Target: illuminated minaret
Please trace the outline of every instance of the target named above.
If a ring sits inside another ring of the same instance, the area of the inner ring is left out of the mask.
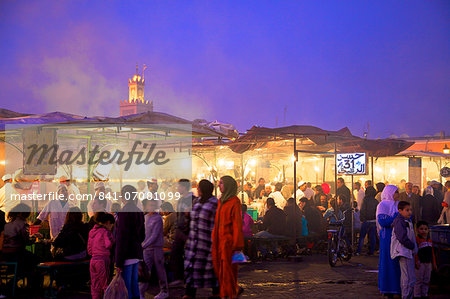
[[[120,116],[124,116],[128,115],[141,113],[150,111],[151,113],[153,110],[153,102],[144,99],[144,91],[145,83],[144,74],[146,67],[144,64],[142,78],[139,74],[138,69],[138,65],[136,65],[136,72],[134,76],[129,79],[129,100],[120,101]]]

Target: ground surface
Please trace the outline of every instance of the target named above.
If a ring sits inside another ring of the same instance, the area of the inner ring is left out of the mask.
[[[350,262],[339,263],[333,268],[329,266],[326,256],[317,254],[310,256],[304,256],[300,262],[295,262],[284,260],[269,261],[248,264],[240,267],[239,274],[239,283],[245,290],[240,298],[365,298],[382,298],[377,288],[378,270],[378,256],[363,256],[353,257]],[[171,289],[171,298],[181,298],[184,294],[182,289]],[[206,298],[211,295],[209,290],[199,290],[197,298]],[[442,290],[432,290],[436,293],[447,294]],[[158,294],[158,288],[151,290],[152,294]],[[448,298],[444,294],[432,298]],[[152,298],[151,294],[147,294],[146,298]]]
[[[353,257],[350,262],[338,263],[337,267],[331,268],[328,263],[326,255],[320,254],[315,254],[311,256],[304,256],[300,262],[290,261],[283,259],[246,264],[240,267],[239,274],[239,283],[245,290],[240,298],[369,298],[382,298],[377,288],[377,280],[378,256],[369,257],[365,256]],[[446,283],[446,289],[433,286],[431,290],[432,298],[450,298],[450,283]],[[90,299],[88,292],[80,293],[74,294],[65,294],[59,298]],[[184,294],[184,288],[170,289],[170,298],[181,298]],[[209,290],[199,290],[197,298],[206,298],[211,295]],[[160,291],[156,285],[145,296],[149,299]],[[31,298],[29,295],[22,298]]]

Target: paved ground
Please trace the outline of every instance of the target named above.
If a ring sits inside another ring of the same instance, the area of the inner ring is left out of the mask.
[[[314,255],[312,256],[305,256],[302,261],[297,262],[282,260],[254,263],[242,266],[239,272],[239,278],[240,284],[245,290],[241,297],[242,298],[326,298],[339,296],[352,297],[360,297],[363,293],[365,298],[381,298],[377,289],[377,273],[372,271],[377,269],[378,259],[373,257],[355,257],[350,263],[339,264],[334,269],[329,266],[325,255]],[[183,293],[182,289],[175,290],[171,289],[171,298],[180,298]],[[210,295],[208,290],[202,290],[198,295],[199,298],[204,298]]]
[[[239,277],[240,284],[245,290],[240,298],[348,298],[383,298],[380,294],[377,287],[378,271],[378,256],[369,257],[365,256],[353,257],[350,262],[339,263],[334,269],[329,266],[326,256],[317,254],[310,256],[305,256],[301,262],[292,262],[285,260],[281,260],[248,264],[240,268]],[[450,290],[437,289],[435,288],[431,290],[442,295],[431,296],[431,298],[449,298]],[[183,294],[183,289],[171,289],[171,298],[181,298]],[[196,298],[207,298],[210,294],[210,290],[200,290]],[[152,293],[156,294],[159,290],[155,288]],[[153,298],[150,294],[145,298]]]
[[[288,261],[281,259],[274,261],[269,261],[246,264],[240,267],[239,276],[240,284],[245,290],[240,298],[369,298],[382,298],[377,288],[377,276],[378,256],[369,257],[365,256],[353,257],[350,262],[338,263],[337,267],[331,268],[328,263],[326,255],[320,254],[315,254],[311,256],[304,256],[301,262]],[[450,285],[447,281],[445,289],[434,286],[431,291],[431,298],[450,298]],[[66,294],[60,298],[86,299],[90,297],[87,292],[70,295]],[[184,289],[170,289],[170,298],[181,298],[184,294]],[[209,290],[199,290],[197,298],[206,298],[211,295]],[[154,286],[145,297],[149,299],[159,292],[158,287]],[[30,298],[29,295],[23,298]]]

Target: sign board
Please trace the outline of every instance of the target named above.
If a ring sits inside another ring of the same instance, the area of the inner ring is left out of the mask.
[[[443,167],[440,171],[441,176],[445,178],[450,177],[450,168],[448,167]]]
[[[28,128],[25,128],[22,133],[23,147],[23,173],[27,175],[55,175],[57,171],[57,163],[49,163],[51,155],[56,156],[58,150],[57,145],[57,138],[56,129],[50,128],[45,128],[32,127]]]
[[[408,160],[408,181],[413,183],[415,185],[421,186],[422,172],[422,158],[418,157],[410,157]]]
[[[337,174],[342,175],[367,175],[367,157],[366,153],[337,153],[336,156]]]

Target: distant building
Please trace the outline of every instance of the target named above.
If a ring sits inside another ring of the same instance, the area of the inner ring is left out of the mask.
[[[120,116],[124,116],[128,115],[141,113],[151,111],[149,112],[153,112],[153,102],[144,99],[144,86],[145,88],[144,76],[145,66],[144,68],[142,78],[139,74],[138,70],[138,66],[136,64],[136,72],[134,76],[129,79],[129,99],[127,100],[120,101]]]

